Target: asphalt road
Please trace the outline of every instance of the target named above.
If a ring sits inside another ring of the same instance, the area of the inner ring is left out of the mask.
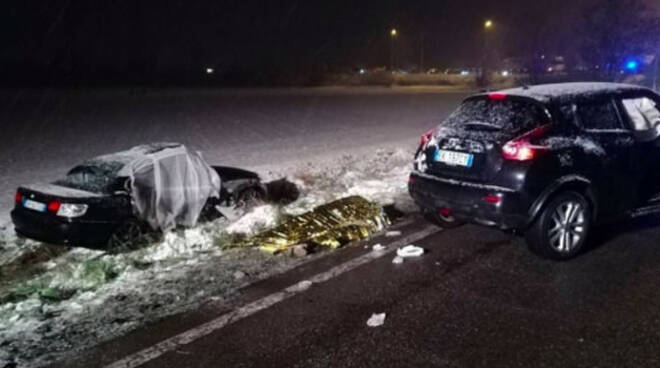
[[[660,229],[656,227],[660,218],[650,217],[597,230],[596,245],[577,259],[561,263],[543,260],[530,253],[521,238],[492,229],[469,225],[457,229],[442,231],[415,242],[427,250],[425,256],[394,265],[391,254],[368,262],[246,317],[229,324],[187,344],[177,346],[145,363],[147,367],[400,367],[420,366],[457,367],[655,367],[660,365],[658,350],[660,343]],[[193,313],[173,317],[86,352],[73,361],[62,362],[61,366],[71,367],[109,364],[240,307],[319,273],[358,258],[370,251],[361,245],[347,248],[274,278],[248,287],[233,307],[220,307],[210,304]],[[372,328],[365,324],[371,313],[388,313],[384,325]],[[428,226],[419,219],[403,228],[403,237]],[[384,244],[397,239],[374,239]]]

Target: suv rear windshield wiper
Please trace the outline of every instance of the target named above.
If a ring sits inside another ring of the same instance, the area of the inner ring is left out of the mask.
[[[486,122],[478,121],[472,121],[470,122],[464,123],[464,127],[470,130],[490,130],[497,131],[502,130],[502,127],[498,125]]]

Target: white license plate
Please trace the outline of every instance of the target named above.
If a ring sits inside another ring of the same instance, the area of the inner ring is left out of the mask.
[[[435,156],[435,161],[444,163],[448,165],[455,166],[460,166],[471,167],[473,163],[473,155],[471,154],[459,152],[443,150],[437,150]]]
[[[31,200],[28,199],[23,202],[23,206],[26,208],[40,212],[45,212],[46,208],[46,204]]]

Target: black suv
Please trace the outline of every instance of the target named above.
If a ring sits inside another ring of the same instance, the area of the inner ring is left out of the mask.
[[[469,222],[524,232],[530,249],[543,256],[558,260],[571,258],[582,251],[593,224],[629,216],[637,216],[660,211],[660,97],[650,90],[636,86],[606,83],[568,83],[517,88],[475,95],[465,99],[455,112],[436,128],[422,136],[409,181],[409,191],[428,219],[446,228]]]

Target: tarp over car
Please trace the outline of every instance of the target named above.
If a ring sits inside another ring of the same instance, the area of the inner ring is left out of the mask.
[[[117,162],[124,164],[116,175],[130,178],[129,184],[135,212],[140,219],[146,221],[153,229],[169,230],[179,225],[189,227],[195,226],[202,211],[209,198],[219,196],[221,185],[221,180],[217,173],[203,158],[198,152],[191,152],[184,145],[176,143],[158,143],[138,146],[129,150],[99,157],[94,161]]]

